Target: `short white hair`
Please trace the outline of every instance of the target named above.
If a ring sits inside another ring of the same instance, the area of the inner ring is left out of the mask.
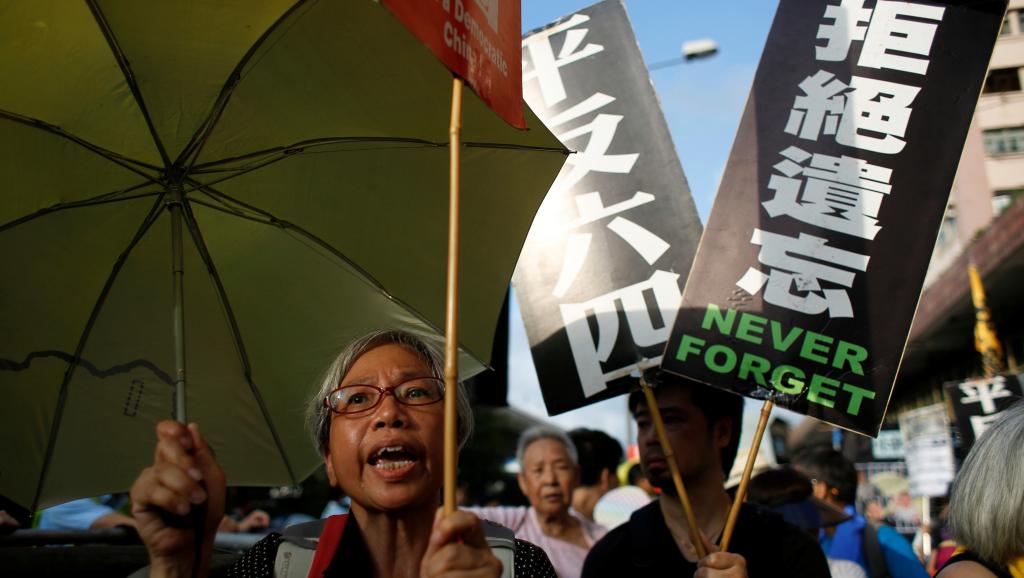
[[[1019,401],[1010,408],[978,439],[965,460],[953,484],[951,495],[949,522],[956,541],[991,563],[1004,566],[1015,557],[1024,555],[1024,457],[1024,401]]]
[[[393,329],[374,331],[349,343],[338,355],[323,374],[319,387],[307,403],[306,419],[307,429],[318,452],[323,456],[327,456],[330,435],[331,411],[326,405],[324,401],[328,394],[340,385],[341,381],[361,355],[380,346],[394,344],[404,347],[421,358],[429,367],[434,377],[444,379],[444,354],[433,344],[409,332]],[[457,432],[458,450],[462,449],[470,437],[474,428],[474,422],[472,408],[463,384],[459,381],[457,401]]]
[[[526,450],[531,444],[542,439],[549,439],[562,444],[565,448],[570,459],[575,467],[578,469],[579,465],[578,453],[575,445],[566,433],[556,427],[545,425],[538,425],[525,430],[520,436],[517,445],[516,458],[520,467],[520,471],[525,471],[524,459]]]

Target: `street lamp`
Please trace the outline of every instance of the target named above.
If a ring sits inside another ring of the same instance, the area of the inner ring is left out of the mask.
[[[681,49],[681,55],[678,57],[653,63],[647,67],[651,71],[685,63],[693,60],[707,58],[715,55],[718,51],[718,45],[713,39],[699,39],[683,42]]]

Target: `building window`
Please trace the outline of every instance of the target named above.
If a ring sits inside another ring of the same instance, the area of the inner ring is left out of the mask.
[[[957,240],[957,213],[955,205],[951,203],[947,206],[939,231],[936,242],[936,246],[939,251],[945,251]]]
[[[994,93],[1020,91],[1021,87],[1020,77],[1018,72],[1018,68],[1014,68],[994,69],[990,70],[985,82],[983,93]]]
[[[984,144],[987,154],[993,156],[1024,152],[1024,127],[1014,127],[1010,128],[984,130],[983,135]]]
[[[1017,15],[1017,18],[1018,25],[1017,29],[1018,33],[1024,31],[1024,10],[1018,10],[1013,12]],[[1008,12],[1007,17],[1011,14]]]
[[[1013,11],[1008,11],[1004,17],[1003,21],[1002,26],[999,33],[1000,36],[1005,36],[1011,34],[1010,18]]]
[[[992,203],[993,211],[995,215],[999,215],[1015,202],[1024,193],[1024,189],[1018,188],[1017,189],[999,190],[993,192]]]

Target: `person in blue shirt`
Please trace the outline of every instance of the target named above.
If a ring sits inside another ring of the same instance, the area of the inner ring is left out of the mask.
[[[890,526],[870,524],[854,507],[857,485],[857,473],[854,465],[839,452],[828,447],[811,449],[797,453],[792,459],[793,466],[812,480],[815,496],[845,511],[852,518],[831,528],[823,528],[820,535],[820,542],[827,556],[831,558],[849,560],[860,565],[871,578],[928,578],[929,574],[908,541]]]
[[[42,530],[83,530],[109,528],[123,526],[136,527],[136,520],[130,514],[128,493],[114,493],[91,498],[77,499],[42,510],[39,517],[38,528]],[[240,521],[236,521],[225,515],[218,528],[218,532],[232,532],[243,533],[260,530],[267,527],[269,522],[269,515],[262,510],[253,510]]]
[[[102,495],[96,498],[88,498],[78,499],[42,510],[39,521],[39,529],[48,530],[77,530],[107,528],[111,528],[119,526],[135,526],[134,518],[121,511],[128,502],[127,493]]]

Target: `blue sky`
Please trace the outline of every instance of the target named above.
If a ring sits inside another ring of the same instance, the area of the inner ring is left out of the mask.
[[[625,5],[645,60],[648,64],[679,57],[683,41],[709,38],[717,42],[720,51],[714,57],[653,71],[651,76],[702,221],[706,221],[777,4],[774,0],[734,0],[727,2],[706,2],[694,0],[626,0]],[[510,342],[510,404],[538,416],[546,416],[518,307],[513,303]],[[602,429],[624,441],[633,437],[628,431],[624,396],[555,417],[551,420],[565,428],[584,426]],[[523,31],[527,32],[593,4],[590,0],[522,0]],[[755,423],[758,409],[752,401],[747,403],[748,423]],[[746,424],[747,436],[753,428]]]

